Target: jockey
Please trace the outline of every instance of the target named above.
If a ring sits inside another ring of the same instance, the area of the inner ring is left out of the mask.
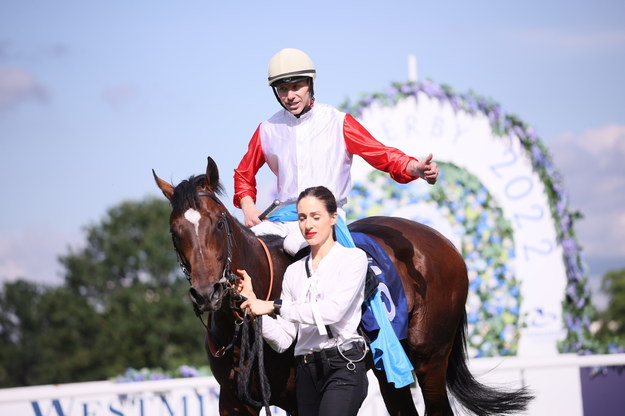
[[[297,49],[286,48],[273,55],[268,66],[268,83],[283,109],[258,126],[249,143],[248,150],[234,172],[234,205],[243,210],[245,225],[251,228],[256,235],[276,234],[285,238],[284,247],[289,254],[294,255],[307,245],[298,228],[294,205],[300,192],[308,187],[322,185],[330,189],[338,202],[339,224],[338,228],[346,232],[344,206],[351,188],[351,167],[353,154],[359,155],[375,168],[389,173],[393,179],[400,183],[407,183],[420,177],[432,184],[436,183],[438,168],[431,155],[420,161],[395,148],[388,147],[379,142],[353,117],[329,105],[315,102],[313,81],[316,77],[316,70],[312,61],[307,54]],[[256,206],[256,173],[266,163],[277,178],[278,199],[283,207],[289,207],[288,214],[275,216],[271,221],[261,221],[259,217],[261,213]]]
[[[336,240],[345,247],[356,247],[345,223],[344,205],[351,190],[351,167],[353,155],[359,155],[372,166],[390,174],[398,183],[407,183],[420,177],[432,185],[437,181],[438,169],[430,154],[421,161],[407,155],[398,149],[386,146],[379,142],[359,123],[351,116],[329,105],[316,103],[314,93],[315,66],[307,54],[297,49],[286,48],[273,55],[268,66],[268,83],[283,108],[258,126],[249,143],[248,150],[234,171],[234,205],[243,210],[246,225],[257,235],[275,234],[284,237],[284,250],[293,256],[308,245],[299,229],[297,212],[295,204],[300,193],[307,188],[321,185],[329,189],[335,197],[337,204]],[[380,328],[377,337],[370,342],[376,368],[384,368],[387,380],[398,388],[413,383],[412,366],[390,324],[379,291],[365,300],[366,312],[374,317]],[[269,221],[260,221],[261,212],[256,208],[256,173],[266,163],[277,178],[278,200],[283,207],[269,217]]]

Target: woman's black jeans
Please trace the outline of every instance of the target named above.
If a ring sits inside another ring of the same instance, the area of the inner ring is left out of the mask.
[[[297,357],[296,380],[296,392],[298,411],[298,416],[344,416],[357,415],[359,409],[367,395],[368,382],[364,360],[348,365],[349,360],[360,360],[363,353],[355,347],[342,353],[346,358],[341,355],[336,348],[313,353]]]

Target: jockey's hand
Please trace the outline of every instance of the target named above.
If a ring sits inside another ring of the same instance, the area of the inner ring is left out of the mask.
[[[244,296],[249,300],[257,299],[253,290],[253,286],[251,278],[245,270],[237,269],[237,272],[242,278],[238,280],[236,288],[238,293]]]
[[[255,204],[253,200],[250,196],[246,196],[241,199],[240,205],[244,215],[244,222],[247,227],[251,227],[260,223],[261,221],[258,217],[263,213],[257,209]]]
[[[430,153],[424,160],[418,161],[413,160],[408,164],[406,168],[406,172],[410,175],[414,177],[418,176],[426,180],[430,184],[434,184],[436,183],[439,171],[436,163],[432,161],[433,155]]]

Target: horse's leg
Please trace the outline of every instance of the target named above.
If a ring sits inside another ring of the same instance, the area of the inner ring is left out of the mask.
[[[425,411],[428,416],[453,416],[453,412],[450,405],[446,388],[447,354],[442,354],[436,353],[431,356],[427,362],[416,360],[410,360],[412,361],[422,394],[425,406]]]
[[[451,298],[448,302],[441,302],[437,305],[433,305],[434,302],[426,303],[420,296],[413,296],[414,313],[410,319],[407,344],[408,354],[419,383],[425,407],[425,413],[429,416],[448,416],[453,414],[447,393],[447,379],[448,359],[454,339],[454,328],[459,327],[456,319],[464,305],[456,301],[456,305]],[[435,292],[443,293],[443,290],[432,284],[428,287],[430,296]],[[446,311],[441,309],[440,303],[448,305]]]
[[[220,388],[219,405],[219,416],[258,416],[261,409],[256,409],[242,402],[238,397],[236,393],[228,389]]]
[[[384,401],[386,408],[390,416],[418,416],[418,412],[414,404],[414,403],[409,385],[399,389],[396,389],[393,384],[388,383],[384,371],[373,369],[375,375],[378,380],[380,391]]]

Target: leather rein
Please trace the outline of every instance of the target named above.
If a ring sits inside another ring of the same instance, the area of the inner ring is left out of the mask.
[[[203,313],[194,302],[192,302],[194,311],[207,331],[207,342],[209,351],[213,357],[218,358],[222,357],[227,351],[233,347],[237,340],[239,335],[240,327],[246,317],[239,314],[241,310],[236,304],[244,301],[245,297],[239,294],[236,288],[236,282],[239,277],[231,269],[233,252],[232,229],[227,217],[226,212],[222,212],[220,221],[225,225],[226,231],[228,252],[226,261],[223,268],[222,275],[218,283],[224,284],[230,295],[230,307],[234,315],[235,331],[232,339],[228,345],[216,348],[212,335],[210,320],[210,316],[206,323],[202,318]],[[273,287],[274,274],[273,263],[270,252],[264,241],[257,237],[257,238],[264,250],[269,266],[270,277],[269,288],[265,300],[269,300]],[[175,240],[174,244],[180,267],[190,284],[191,282],[191,275],[181,259]],[[221,202],[214,193],[204,192],[197,192],[197,196],[208,196],[216,202],[223,206]]]

